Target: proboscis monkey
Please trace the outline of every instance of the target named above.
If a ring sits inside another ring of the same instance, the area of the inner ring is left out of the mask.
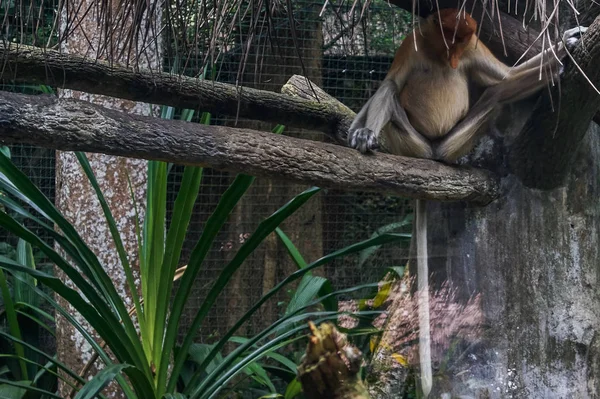
[[[434,159],[450,162],[469,152],[482,132],[482,127],[490,118],[495,108],[502,104],[516,101],[536,93],[558,76],[560,61],[566,54],[565,47],[572,48],[586,28],[578,27],[565,32],[562,42],[514,68],[509,67],[498,60],[476,36],[477,23],[468,13],[453,9],[443,9],[430,15],[421,27],[407,37],[397,51],[392,66],[377,92],[372,96],[357,115],[349,130],[348,145],[364,153],[379,148],[379,138],[383,136],[386,151],[398,155]],[[429,394],[432,384],[429,328],[429,298],[426,212],[424,200],[416,200],[416,231],[420,337],[419,344],[422,389],[425,396]],[[480,98],[470,107],[469,87],[471,83],[486,89]],[[540,68],[546,73],[540,78]]]

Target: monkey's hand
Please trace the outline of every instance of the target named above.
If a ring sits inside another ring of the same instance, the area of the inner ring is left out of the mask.
[[[578,26],[564,32],[562,42],[558,44],[565,47],[568,53],[572,52],[580,41],[582,35],[587,31],[587,27]],[[564,72],[566,64],[570,61],[570,57],[562,50],[564,60],[559,67],[559,75],[562,76]]]
[[[349,131],[348,138],[348,143],[349,147],[354,148],[358,150],[362,153],[365,153],[379,149],[379,146],[377,136],[371,129],[365,127]]]
[[[578,26],[568,30],[563,34],[563,41],[565,44],[566,48],[569,52],[573,51],[577,44],[580,40],[582,35],[587,31],[587,27]]]

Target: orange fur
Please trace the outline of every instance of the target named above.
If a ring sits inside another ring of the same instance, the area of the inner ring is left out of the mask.
[[[399,94],[400,104],[406,111],[410,122],[419,133],[432,140],[442,137],[467,114],[469,107],[469,95],[468,82],[464,69],[459,67],[459,58],[471,56],[471,40],[477,24],[468,14],[457,14],[457,10],[445,9],[440,11],[441,20],[436,12],[428,18],[421,30],[409,35],[398,49],[387,77],[394,80],[402,89]],[[453,32],[447,37],[448,49],[444,43],[440,27],[446,32]],[[452,43],[453,33],[456,32],[456,40]],[[417,46],[415,50],[415,38]]]

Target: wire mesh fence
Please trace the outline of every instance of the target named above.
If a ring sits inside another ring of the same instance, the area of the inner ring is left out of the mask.
[[[197,31],[193,42],[171,32],[178,32],[174,23],[165,31],[164,70],[181,72],[196,77],[204,71],[214,80],[277,91],[294,74],[306,75],[316,84],[354,110],[358,110],[373,93],[389,68],[394,51],[409,28],[410,20],[406,15],[392,8],[384,1],[374,1],[359,13],[369,13],[360,20],[350,4],[324,8],[325,2],[294,1],[294,19],[287,14],[273,16],[270,27],[254,38],[250,47],[241,25],[256,23],[250,15],[238,16],[238,32],[214,59],[201,51],[202,43],[210,42],[211,27]],[[384,229],[391,229],[406,216],[410,208],[406,199],[369,193],[351,193],[340,190],[324,190],[281,227],[309,261],[371,236]],[[194,287],[193,299],[188,305],[186,322],[190,323],[210,285],[230,257],[262,220],[307,187],[283,181],[257,179],[220,234]],[[246,261],[213,311],[210,327],[203,329],[200,340],[210,339],[230,326],[248,306],[260,298],[266,291],[297,268],[274,236],[268,240]],[[379,280],[388,267],[404,264],[408,248],[396,246],[379,250],[359,266],[359,255],[344,258],[327,265],[321,272],[338,289]],[[201,234],[204,224],[233,177],[227,173],[208,169],[204,172],[202,185],[181,264],[186,263],[195,242]],[[12,147],[13,161],[53,200],[55,191],[55,153],[51,150],[21,145]],[[24,26],[24,30],[14,29],[5,33],[17,41],[41,44],[43,38],[32,34],[25,38],[21,36],[30,25],[22,23],[28,13],[4,7],[4,14],[14,19],[14,27]],[[266,306],[260,317],[239,333],[251,333],[265,323],[273,320],[289,297],[280,296]],[[273,124],[213,115],[212,123],[271,131]],[[168,199],[172,206],[182,175],[182,168],[177,166],[172,169]],[[286,128],[284,134],[312,140],[326,140],[322,133]],[[6,79],[0,90],[24,90],[23,86],[16,86]],[[0,241],[14,246],[15,238],[0,231]],[[50,7],[55,3],[39,2],[44,7]]]

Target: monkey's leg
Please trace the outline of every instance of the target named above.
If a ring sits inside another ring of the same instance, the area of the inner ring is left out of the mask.
[[[392,115],[392,126],[388,126],[384,131],[385,137],[384,137],[386,148],[390,153],[407,156],[421,158],[431,159],[433,155],[433,151],[429,140],[418,132],[414,128],[410,122],[406,113],[396,97],[395,106]]]
[[[470,151],[479,135],[483,133],[481,128],[493,115],[494,108],[499,104],[514,102],[532,95],[548,84],[550,77],[541,80],[538,78],[539,72],[537,68],[524,71],[494,86],[488,88],[462,121],[451,130],[441,141],[435,150],[435,158],[447,161],[453,161]]]

